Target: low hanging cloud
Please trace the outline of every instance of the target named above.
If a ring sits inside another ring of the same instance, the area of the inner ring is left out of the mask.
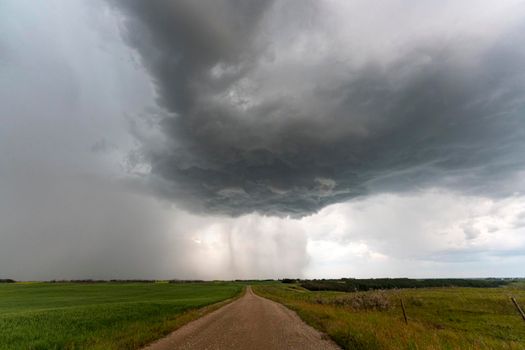
[[[253,214],[238,219],[219,217],[201,217],[181,211],[168,204],[103,178],[91,176],[77,177],[46,170],[39,173],[3,173],[3,180],[26,185],[3,189],[0,204],[0,263],[2,276],[25,280],[73,279],[83,278],[106,279],[146,278],[155,279],[201,279],[282,278],[288,276],[301,276],[308,262],[306,233],[295,222],[263,217]],[[14,175],[17,179],[8,179]]]
[[[237,215],[254,211],[267,214],[300,216],[316,211],[329,204],[376,192],[393,192],[440,186],[474,194],[499,195],[515,191],[516,187],[504,185],[506,181],[524,167],[525,126],[523,115],[525,84],[524,5],[516,2],[489,4],[426,1],[424,6],[401,1],[388,4],[357,1],[153,1],[112,1],[122,13],[123,34],[130,45],[136,49],[156,86],[158,101],[164,112],[150,118],[160,137],[142,140],[141,159],[151,170],[148,177],[163,195],[176,199],[193,209]]]

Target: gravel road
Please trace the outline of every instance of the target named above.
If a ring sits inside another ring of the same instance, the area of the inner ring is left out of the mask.
[[[220,349],[245,349],[249,350],[294,349],[308,350],[339,349],[337,345],[324,337],[318,331],[307,325],[292,311],[277,303],[255,295],[249,286],[245,295],[233,302],[215,311],[180,328],[166,337],[148,346],[144,350],[199,349],[215,350]]]

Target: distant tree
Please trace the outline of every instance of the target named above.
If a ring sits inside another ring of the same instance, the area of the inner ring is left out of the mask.
[[[286,284],[296,283],[297,281],[298,280],[294,279],[285,278],[280,281],[283,283],[288,283]]]

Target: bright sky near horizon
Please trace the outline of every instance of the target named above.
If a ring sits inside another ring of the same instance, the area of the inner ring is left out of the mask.
[[[30,279],[121,278],[185,278],[189,279],[375,277],[451,277],[524,276],[525,257],[525,1],[294,0],[72,0],[4,0],[0,2],[0,278]]]

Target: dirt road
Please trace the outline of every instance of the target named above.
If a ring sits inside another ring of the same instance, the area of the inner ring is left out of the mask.
[[[244,296],[237,300],[205,316],[182,327],[168,336],[144,349],[151,350],[186,349],[241,349],[254,350],[259,349],[263,350],[282,349],[310,349],[314,350],[329,349],[339,349],[334,343],[323,338],[319,332],[307,325],[292,311],[279,304],[254,294],[249,286]]]

